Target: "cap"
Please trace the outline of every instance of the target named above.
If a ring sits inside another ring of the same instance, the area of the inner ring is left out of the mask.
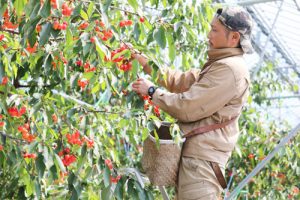
[[[251,53],[253,52],[253,48],[251,42],[251,33],[253,25],[253,22],[251,17],[249,13],[244,9],[240,7],[228,7],[226,8],[220,8],[217,10],[216,17],[220,20],[222,24],[232,31],[236,31],[240,33],[241,34],[240,43],[241,46],[245,54],[246,53]]]

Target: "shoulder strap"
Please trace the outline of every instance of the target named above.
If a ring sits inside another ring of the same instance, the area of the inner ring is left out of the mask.
[[[239,117],[237,116],[235,117],[234,117],[230,120],[220,123],[218,123],[214,124],[201,127],[195,129],[186,134],[185,134],[181,137],[185,138],[200,134],[201,134],[218,129],[223,128],[233,122]]]

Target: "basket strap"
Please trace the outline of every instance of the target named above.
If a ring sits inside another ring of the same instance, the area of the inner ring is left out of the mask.
[[[188,133],[183,135],[182,137],[186,138],[201,134],[218,129],[223,128],[235,121],[238,117],[237,115],[236,117],[234,117],[230,120],[220,123],[218,123],[201,127],[195,129]],[[216,177],[218,181],[224,190],[227,186],[227,184],[225,179],[218,164],[214,162],[210,161],[208,161],[208,162],[212,168]]]
[[[219,166],[218,163],[212,162],[213,161],[208,161],[208,162],[212,168],[216,177],[218,181],[224,190],[227,186],[227,184],[225,179]]]
[[[214,124],[201,127],[195,129],[186,134],[185,134],[181,137],[186,138],[196,135],[201,134],[218,129],[223,128],[235,121],[238,117],[237,115],[236,117],[234,117],[230,120],[220,123],[218,123]]]

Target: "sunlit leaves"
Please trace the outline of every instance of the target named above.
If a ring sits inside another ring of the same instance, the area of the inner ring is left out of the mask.
[[[166,46],[166,40],[165,31],[163,27],[161,26],[153,32],[153,36],[162,49],[164,49]]]

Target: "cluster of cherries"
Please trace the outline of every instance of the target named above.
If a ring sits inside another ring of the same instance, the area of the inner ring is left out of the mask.
[[[83,61],[79,59],[79,60],[76,61],[75,64],[80,67],[84,66],[82,67],[84,68],[84,72],[91,72],[96,71],[96,67],[95,66],[91,66],[89,62],[86,62],[83,64]]]
[[[7,8],[3,15],[3,17],[4,21],[2,25],[2,29],[9,29],[13,30],[19,27],[19,24],[15,24],[10,21],[10,17],[12,16],[9,16],[8,10]]]
[[[121,177],[122,176],[118,175],[115,177],[111,175],[110,178],[111,182],[116,184],[121,178]],[[111,172],[113,169],[113,165],[110,159],[106,159],[105,162],[106,166],[110,169]]]
[[[62,6],[62,14],[65,16],[70,16],[72,13],[73,9],[68,6],[67,3],[64,3]]]
[[[108,62],[110,61],[115,63],[119,63],[118,64],[119,69],[123,71],[127,71],[131,70],[132,66],[132,63],[127,59],[125,59],[124,55],[121,55],[117,57],[115,56],[128,48],[124,45],[122,46],[121,47],[117,49],[112,51],[111,53],[111,57],[109,58],[108,59],[105,55],[104,61]]]
[[[70,154],[70,149],[68,148],[66,148],[64,149],[57,154],[61,157],[62,157],[62,161],[64,165],[64,166],[68,166],[75,162],[77,161],[75,160],[77,160],[75,155],[74,154]]]
[[[29,123],[25,123],[23,126],[19,126],[18,129],[19,132],[21,132],[22,136],[23,139],[30,143],[34,141],[36,137],[36,136],[30,133],[30,128]]]
[[[85,137],[81,137],[80,139],[80,134],[78,130],[76,130],[73,134],[69,134],[69,133],[66,135],[67,141],[70,145],[75,145],[82,146],[84,143],[85,142],[88,148],[93,148],[94,146],[94,140]],[[57,154],[61,157],[62,157],[62,161],[64,165],[64,166],[68,166],[75,162],[77,160],[75,155],[71,153],[71,151],[69,147],[65,148]]]
[[[80,134],[78,130],[76,130],[73,134],[69,134],[69,132],[66,136],[69,144],[73,145],[77,145],[79,146],[83,145],[84,141],[85,142],[88,148],[93,148],[94,146],[94,140],[84,137],[81,137],[80,139]]]
[[[87,86],[89,82],[90,81],[84,78],[81,78],[83,79],[79,79],[77,82],[77,85],[83,90],[86,86],[86,84]]]
[[[150,97],[151,96],[145,95],[143,97],[144,102],[145,100],[144,106],[144,110],[148,110],[150,106],[153,106],[153,110],[154,114],[158,117],[160,117],[160,111],[158,106],[154,105]]]
[[[26,107],[25,106],[21,107],[18,111],[18,108],[16,107],[11,107],[7,109],[8,113],[11,117],[20,117],[24,114],[26,113]]]

